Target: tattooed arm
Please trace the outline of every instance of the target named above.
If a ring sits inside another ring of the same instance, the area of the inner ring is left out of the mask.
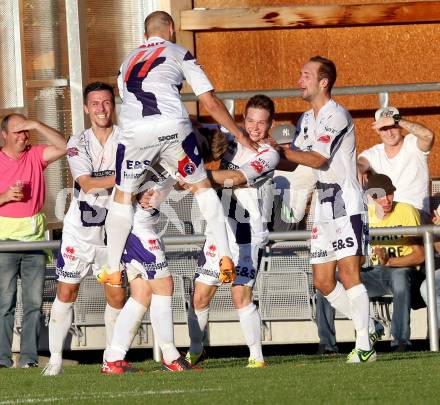
[[[434,141],[434,133],[423,125],[413,122],[408,121],[402,118],[399,122],[399,126],[411,133],[415,135],[418,139],[417,140],[417,145],[420,150],[424,152],[428,152],[432,149]]]

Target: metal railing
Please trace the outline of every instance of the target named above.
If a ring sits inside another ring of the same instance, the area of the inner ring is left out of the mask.
[[[379,228],[370,228],[370,236],[405,235],[422,236],[425,250],[425,262],[426,278],[428,297],[428,329],[431,351],[439,351],[439,347],[437,317],[437,303],[435,280],[434,246],[433,245],[434,239],[433,235],[440,235],[440,226],[432,225],[417,226],[419,227]],[[23,251],[47,249],[59,249],[60,241],[23,242],[15,241],[0,241],[0,252],[13,251]],[[310,238],[310,231],[292,231],[288,232],[273,232],[269,233],[269,239],[273,241],[306,240]],[[165,245],[178,245],[203,243],[206,237],[202,235],[181,235],[183,236],[163,237]]]
[[[424,92],[435,91],[440,91],[440,82],[430,82],[426,83],[394,84],[358,86],[335,87],[332,91],[332,95],[357,95],[378,94],[380,107],[388,106],[389,100],[389,93]],[[257,94],[264,94],[275,99],[300,97],[300,91],[297,89],[260,89],[256,90],[216,92],[216,95],[223,100],[232,116],[235,112],[235,100],[242,100],[247,99]],[[59,86],[64,87],[70,87],[72,83],[66,78],[59,78],[57,79],[41,81],[37,80],[28,80],[25,84],[27,88],[38,87],[55,87]],[[82,105],[82,98],[76,101],[76,110],[72,109],[72,120],[80,122],[83,120]],[[197,95],[191,93],[182,93],[181,96],[184,102],[198,101]],[[0,110],[0,115],[5,115],[9,110]],[[121,99],[116,97],[117,105],[121,105]],[[116,83],[116,76],[112,82]],[[107,82],[109,78],[105,78]]]
[[[379,98],[379,107],[385,107],[389,105],[389,93],[423,92],[436,91],[440,91],[440,82],[432,82],[430,83],[395,84],[360,86],[335,87],[332,91],[332,95],[358,95],[377,94]],[[216,95],[223,101],[231,115],[235,116],[235,100],[245,100],[257,94],[264,94],[274,99],[287,98],[297,98],[301,96],[299,89],[274,89],[270,90],[260,89],[258,90],[236,91],[216,92]],[[192,93],[182,93],[181,97],[184,102],[191,102],[198,101],[198,97]],[[120,110],[121,102],[120,97],[116,97],[116,109],[117,115]]]
[[[336,87],[332,89],[332,95],[355,95],[378,94],[380,107],[386,107],[389,103],[389,93],[395,93],[440,91],[440,82],[433,82],[429,83],[394,84],[362,86],[358,86]],[[259,90],[237,91],[217,92],[216,95],[223,100],[232,116],[235,111],[235,100],[240,100],[247,99],[257,94],[264,94],[274,99],[285,98],[292,98],[301,96],[300,90],[296,89],[288,89],[266,90],[263,89]],[[198,97],[191,93],[185,93],[181,95],[183,101],[197,101]]]

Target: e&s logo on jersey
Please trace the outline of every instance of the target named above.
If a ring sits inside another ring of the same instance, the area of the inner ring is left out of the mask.
[[[318,228],[316,227],[312,227],[311,238],[312,239],[317,239],[318,237]]]
[[[151,163],[151,161],[150,160],[138,161],[131,160],[127,160],[126,163],[126,167],[128,170],[133,169],[147,169],[150,167]]]
[[[76,259],[75,253],[75,249],[73,247],[67,246],[65,249],[65,253],[64,251],[63,256],[65,259],[72,260],[72,261]]]

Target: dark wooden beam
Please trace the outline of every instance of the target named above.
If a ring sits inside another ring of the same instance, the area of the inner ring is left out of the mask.
[[[431,23],[440,21],[440,1],[416,1],[412,2],[402,2],[367,4],[335,5],[297,5],[277,7],[240,8],[222,9],[197,9],[181,11],[181,30],[201,31],[205,30],[212,31],[216,30],[282,28],[334,27],[349,26],[402,24],[421,23]]]

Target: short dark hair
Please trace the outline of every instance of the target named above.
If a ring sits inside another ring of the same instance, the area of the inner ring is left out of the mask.
[[[249,108],[256,108],[265,110],[269,112],[269,121],[273,121],[275,114],[275,106],[273,100],[269,97],[263,94],[257,94],[250,98],[246,104],[245,109],[245,115],[246,115]]]
[[[371,196],[373,199],[377,199],[393,193],[396,191],[396,187],[394,186],[392,181],[390,177],[384,174],[375,173],[369,176],[367,182],[366,186],[367,194]]]
[[[147,36],[149,36],[153,33],[158,33],[156,32],[164,27],[171,25],[174,27],[174,21],[171,15],[164,11],[156,11],[149,14],[146,18],[144,22],[144,31]]]
[[[333,61],[323,57],[319,56],[315,56],[310,58],[309,62],[316,62],[320,64],[318,72],[318,79],[320,80],[326,78],[328,81],[328,89],[330,93],[336,80],[337,76],[336,67]]]
[[[12,116],[17,116],[27,119],[23,114],[17,113],[10,113],[3,118],[1,122],[0,127],[2,131],[7,132],[8,130],[8,125],[10,118],[14,117]]]
[[[114,91],[112,86],[106,83],[102,82],[93,82],[88,84],[85,88],[83,92],[83,101],[86,106],[87,102],[88,94],[94,91],[108,91],[111,93],[113,106],[114,104],[115,106],[115,96]]]

